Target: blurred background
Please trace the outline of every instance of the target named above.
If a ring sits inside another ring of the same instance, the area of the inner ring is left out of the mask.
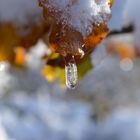
[[[140,20],[139,16],[140,0],[114,0],[112,11],[112,16],[109,25],[110,32],[106,38],[100,43],[92,54],[82,64],[78,66],[79,79],[79,84],[75,90],[70,90],[66,89],[65,84],[64,69],[47,65],[43,65],[47,62],[42,58],[46,58],[47,60],[57,58],[58,54],[53,54],[51,50],[47,47],[47,37],[43,36],[45,27],[42,15],[42,11],[38,4],[38,0],[0,0],[0,140],[94,140],[140,140],[140,111],[139,107],[140,103],[140,40]]]

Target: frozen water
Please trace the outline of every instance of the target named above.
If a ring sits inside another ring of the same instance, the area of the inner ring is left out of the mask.
[[[89,1],[81,0],[75,0],[77,1],[69,0],[47,0],[43,1],[42,1],[49,10],[52,11],[56,12],[56,14],[60,12],[61,12],[61,16],[59,16],[55,19],[59,22],[60,20],[64,22],[64,23],[73,27],[77,30],[81,32],[84,36],[90,34],[93,28],[93,23],[100,23],[104,21],[108,21],[108,18],[109,20],[111,9],[110,11],[109,1],[107,0],[98,1],[98,2],[95,0],[87,0]]]
[[[65,69],[66,73],[65,71],[66,83],[67,87],[71,89],[75,89],[75,88],[77,84],[78,77],[77,76],[77,68],[76,63],[70,63],[72,62],[68,63],[65,67]]]

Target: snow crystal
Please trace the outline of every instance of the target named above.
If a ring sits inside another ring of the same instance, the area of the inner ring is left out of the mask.
[[[59,23],[60,20],[64,22],[64,24],[67,24],[81,32],[84,35],[91,33],[93,27],[93,23],[100,23],[104,21],[107,21],[110,15],[111,9],[110,11],[109,1],[107,0],[99,0],[101,1],[93,0],[86,0],[88,1],[82,0],[75,0],[77,1],[69,0],[50,0],[46,1],[42,1],[49,10],[55,12],[56,14],[61,12],[61,16],[60,16],[56,19]]]

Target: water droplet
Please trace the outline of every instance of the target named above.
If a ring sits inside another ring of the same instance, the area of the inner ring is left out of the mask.
[[[67,63],[66,64],[65,68],[66,86],[70,89],[75,89],[77,84],[78,79],[77,81],[78,78],[77,73],[77,67],[73,56],[72,59]]]

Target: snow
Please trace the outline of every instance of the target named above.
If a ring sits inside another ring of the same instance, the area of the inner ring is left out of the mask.
[[[50,55],[51,53],[51,51],[48,47],[43,41],[43,40],[40,39],[36,44],[36,45],[33,46],[27,54],[26,58],[26,62],[29,68],[33,70],[37,70],[39,72],[45,64],[46,62],[41,59],[41,57],[42,59],[44,55]]]
[[[1,94],[0,99],[0,140],[42,140],[46,139],[53,140],[85,140],[89,139],[102,140],[106,139],[113,140],[139,140],[140,138],[139,131],[140,133],[140,117],[138,91],[132,95],[131,94],[134,88],[138,89],[139,85],[136,81],[140,78],[136,75],[139,73],[139,68],[135,64],[136,62],[140,63],[138,59],[134,64],[135,68],[131,72],[125,73],[119,68],[118,61],[112,57],[108,57],[93,71],[88,74],[81,83],[80,90],[81,88],[80,95],[83,96],[90,96],[90,94],[98,96],[103,99],[107,99],[107,102],[103,102],[103,106],[107,103],[111,107],[111,103],[118,104],[117,107],[113,105],[114,109],[110,113],[108,112],[107,118],[99,121],[98,124],[96,119],[91,119],[91,115],[96,115],[97,111],[95,114],[96,103],[92,102],[92,107],[85,102],[70,97],[75,97],[79,92],[71,94],[67,94],[63,91],[57,87],[55,93],[54,91],[55,85],[50,84],[37,72],[30,69],[26,70],[23,70],[12,67],[6,66],[4,72],[0,71],[1,82],[0,85],[1,85],[0,90],[3,94]],[[121,101],[128,100],[126,99],[130,99],[127,105],[123,105]],[[120,77],[124,81],[129,78],[125,85],[121,83]],[[5,84],[7,90],[1,90],[5,88],[1,83],[6,83]],[[97,99],[98,103],[100,107],[100,100]],[[100,112],[99,117],[104,115]],[[11,80],[10,84],[6,79]],[[126,92],[126,87],[130,87]],[[127,92],[129,92],[127,97],[125,96]],[[122,76],[117,76],[120,74]],[[131,79],[130,83],[128,81]],[[114,77],[114,73],[116,73]],[[87,82],[83,82],[85,80]],[[131,103],[135,103],[132,105]]]
[[[85,36],[91,33],[91,32],[93,28],[93,23],[97,23],[98,24],[104,21],[108,21],[110,14],[111,11],[110,8],[108,0],[100,0],[102,1],[90,0],[87,1],[83,0],[79,0],[75,1],[69,0],[49,0],[41,2],[51,11],[55,12],[57,15],[57,13],[61,13],[61,16],[58,16],[56,19],[58,23],[61,20],[64,24],[65,25],[69,25],[75,29],[79,31]]]
[[[137,48],[139,48],[140,46],[140,39],[139,41],[140,33],[140,20],[139,16],[140,2],[139,0],[115,0],[114,5],[112,9],[112,17],[109,23],[110,32],[111,31],[121,30],[124,27],[131,25],[133,25],[135,29],[134,31],[134,35],[135,41],[134,41]]]
[[[140,2],[139,0],[133,0],[135,1],[129,0],[127,0],[124,10],[124,25],[128,25],[130,24],[134,25],[135,29],[135,33],[134,35],[135,39],[135,43],[136,47],[138,47],[139,49],[140,45],[140,38],[139,40],[140,34],[140,20],[139,16]]]
[[[112,140],[139,140],[140,138],[140,121],[139,116],[140,118],[140,112],[136,109],[133,108],[131,111],[127,108],[119,108],[112,112],[112,113],[105,122],[99,124],[96,130],[95,138],[93,139],[99,140],[103,140],[107,139]]]
[[[125,6],[127,0],[115,0],[111,11],[111,15],[112,15],[109,21],[109,27],[110,31],[119,30],[121,30],[123,25],[124,19],[124,13],[123,15]]]
[[[37,22],[39,22],[37,21],[41,19],[41,10],[38,5],[38,0],[0,0],[0,22],[6,22],[11,23],[12,21],[12,23],[25,25],[31,21]]]
[[[0,72],[0,76],[2,80],[0,82],[1,87],[0,88],[1,93],[0,102],[0,135],[1,133],[0,140],[12,140],[10,139],[18,140],[42,140],[46,139],[46,137],[50,140],[63,140],[61,139],[81,140],[88,133],[95,128],[94,123],[90,119],[90,108],[88,105],[78,101],[66,100],[61,97],[64,96],[65,90],[62,90],[57,87],[56,91],[54,93],[55,84],[51,85],[37,72],[30,69],[26,70],[22,70],[17,68],[9,67],[2,72]]]

